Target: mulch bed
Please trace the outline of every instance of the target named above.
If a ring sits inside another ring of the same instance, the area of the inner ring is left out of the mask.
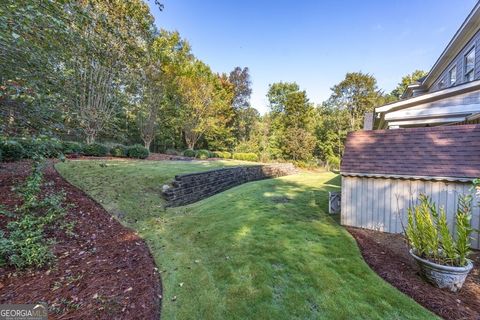
[[[45,180],[53,184],[45,186],[50,191],[65,191],[67,195],[67,203],[75,206],[68,211],[67,220],[75,222],[74,235],[70,236],[61,231],[55,232],[57,243],[52,247],[57,258],[53,265],[37,270],[16,271],[12,268],[0,268],[0,303],[29,303],[46,302],[49,307],[49,319],[158,319],[160,315],[162,289],[159,275],[156,270],[153,259],[145,243],[131,230],[123,226],[98,204],[84,193],[67,182],[58,174],[50,163],[45,170]],[[20,184],[30,172],[30,163],[26,161],[12,163],[0,163],[0,203],[10,208],[20,202],[12,187]],[[0,216],[0,230],[6,226],[5,217]]]
[[[352,228],[347,228],[356,240],[364,258],[371,268],[384,279],[428,309],[445,319],[480,319],[480,251],[475,251],[472,257],[474,268],[468,277],[460,292],[454,293],[447,290],[437,288],[424,281],[419,275],[419,270],[414,260],[410,256],[403,236],[396,234],[389,234],[375,231]]]

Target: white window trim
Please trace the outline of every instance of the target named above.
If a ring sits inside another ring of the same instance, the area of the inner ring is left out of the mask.
[[[457,66],[455,65],[451,67],[449,71],[449,86],[453,86],[454,85],[457,83]],[[452,82],[452,77],[453,73],[455,76],[455,81]],[[456,72],[453,72],[454,71]]]
[[[464,65],[464,80],[465,82],[469,82],[474,80],[475,76],[474,71],[475,73],[475,61],[476,55],[475,46],[472,46],[464,55],[463,63]],[[466,60],[467,62],[467,57],[473,50],[473,67],[469,70],[467,72],[467,65]],[[473,75],[471,80],[468,80],[468,76],[471,72]]]

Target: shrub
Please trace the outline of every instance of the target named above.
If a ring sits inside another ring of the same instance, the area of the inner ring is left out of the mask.
[[[143,146],[138,144],[137,144],[127,148],[127,156],[131,158],[145,159],[146,158],[149,156],[149,150]]]
[[[20,269],[31,267],[38,267],[42,266],[51,260],[54,256],[50,249],[50,245],[54,239],[48,239],[46,236],[59,227],[64,228],[67,226],[62,219],[66,213],[66,209],[62,206],[65,196],[63,193],[55,194],[48,194],[46,197],[40,198],[41,187],[43,175],[42,170],[42,166],[36,161],[31,174],[25,183],[19,190],[23,201],[21,205],[15,208],[13,212],[2,210],[3,214],[17,219],[9,222],[6,226],[9,232],[7,237],[1,230],[0,235],[0,266],[6,265],[12,265]]]
[[[230,152],[224,151],[215,151],[214,153],[213,151],[214,157],[216,157],[224,159],[229,159],[233,156],[232,155]]]
[[[198,150],[196,153],[196,158],[201,159],[208,159],[210,156],[210,152],[207,150]]]
[[[467,265],[467,260],[470,250],[471,234],[473,230],[470,225],[472,206],[472,196],[461,195],[458,199],[458,206],[455,218],[456,224],[455,233],[451,232],[448,225],[445,211],[443,207],[438,210],[436,204],[427,196],[422,193],[419,197],[419,204],[412,207],[408,208],[408,221],[405,233],[409,244],[412,248],[415,254],[422,258],[444,265],[463,266]]]
[[[333,155],[328,155],[326,161],[326,165],[329,171],[330,170],[338,170],[340,169],[341,159]]]
[[[110,148],[110,154],[115,157],[126,157],[127,155],[127,151],[128,151],[126,146],[118,144],[119,145],[114,145],[114,146]]]
[[[37,137],[24,137],[17,140],[22,146],[24,150],[23,158],[30,158],[43,157],[47,158],[56,157],[62,154],[63,149],[62,144],[58,139],[52,138],[45,136],[41,136]]]
[[[109,150],[108,147],[102,144],[98,143],[91,143],[93,144],[88,144],[84,146],[83,151],[84,154],[88,156],[95,156],[100,157],[105,156],[107,155]]]
[[[186,157],[196,157],[196,151],[191,149],[188,149],[184,151],[183,154]]]
[[[24,149],[20,143],[16,141],[12,140],[5,140],[7,141],[3,141],[0,143],[0,147],[2,154],[2,156],[4,161],[15,161],[19,160],[23,158],[25,153]]]
[[[258,161],[258,157],[257,154],[253,153],[233,153],[232,158],[237,160],[250,161]]]
[[[70,141],[65,141],[62,143],[63,153],[66,154],[75,154],[82,153],[83,151],[83,147],[81,143]]]

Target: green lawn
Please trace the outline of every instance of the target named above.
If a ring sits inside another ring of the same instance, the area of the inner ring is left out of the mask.
[[[248,183],[188,206],[164,210],[160,192],[162,184],[178,173],[194,172],[239,163],[233,162],[164,162],[142,161],[107,161],[107,168],[94,161],[73,161],[58,164],[57,168],[63,176],[95,198],[127,225],[137,230],[149,245],[161,273],[164,291],[162,319],[430,319],[436,317],[382,280],[364,262],[353,238],[326,213],[328,191],[338,189],[339,177],[331,173],[306,173],[275,179]]]

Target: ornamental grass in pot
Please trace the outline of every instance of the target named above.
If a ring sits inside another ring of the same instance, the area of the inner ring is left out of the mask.
[[[443,207],[438,208],[436,204],[426,195],[420,194],[418,205],[408,208],[408,221],[405,232],[410,248],[410,253],[419,266],[423,277],[431,283],[440,288],[446,288],[454,292],[458,291],[462,286],[468,274],[473,268],[472,261],[468,259],[470,252],[472,228],[470,223],[472,211],[472,195],[459,195],[457,210],[455,214],[455,227],[452,232],[448,225],[446,212]]]

